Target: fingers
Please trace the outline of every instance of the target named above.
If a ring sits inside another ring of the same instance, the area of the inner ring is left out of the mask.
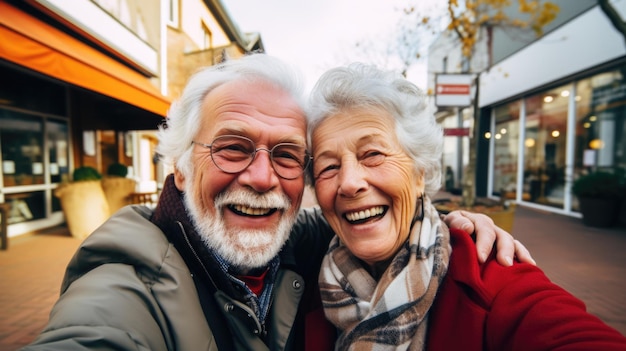
[[[492,250],[494,243],[499,239],[497,235],[496,229],[498,229],[491,218],[483,214],[457,210],[450,213],[443,219],[450,228],[460,229],[469,233],[476,233],[476,246],[478,258],[481,263],[485,262]],[[513,252],[513,241],[511,237],[510,242],[505,243],[504,247],[509,249],[508,253],[512,258]]]
[[[462,211],[456,210],[447,214],[444,218],[445,223],[451,228],[459,229],[465,231],[469,233],[474,233],[474,223],[467,217],[463,216]]]
[[[495,227],[496,237],[497,235],[496,244],[497,250],[496,259],[501,265],[506,266],[513,266],[513,259],[515,252],[516,245],[513,236],[506,231],[498,227]]]
[[[536,266],[536,262],[532,257],[529,251],[520,241],[516,240],[514,240],[515,250],[515,256],[519,262],[526,263],[528,263]]]
[[[464,212],[463,214],[472,222],[474,229],[476,240],[476,246],[479,262],[484,263],[490,254],[494,246],[494,243],[499,243],[500,239],[497,230],[498,229],[491,218],[483,214]],[[511,241],[511,247],[512,245],[512,239]]]

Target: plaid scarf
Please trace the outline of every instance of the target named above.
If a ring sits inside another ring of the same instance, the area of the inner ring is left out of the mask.
[[[423,213],[423,218],[417,218],[413,225],[408,239],[392,260],[389,266],[378,281],[371,276],[358,258],[352,255],[335,235],[323,262],[319,278],[322,301],[326,317],[338,328],[341,333],[336,343],[336,350],[422,350],[426,339],[427,315],[440,284],[447,271],[451,249],[448,228],[442,223],[436,210],[428,198],[422,198],[419,202],[415,213]]]

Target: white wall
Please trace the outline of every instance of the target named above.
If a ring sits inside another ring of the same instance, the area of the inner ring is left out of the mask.
[[[37,2],[78,26],[95,37],[98,38],[111,47],[122,53],[127,57],[154,74],[158,71],[158,55],[157,51],[112,17],[101,9],[91,1],[83,0],[65,1],[67,0],[37,0]]]
[[[479,105],[483,107],[543,85],[620,57],[626,55],[626,45],[623,36],[616,31],[604,13],[597,6],[554,31],[493,67],[487,72],[481,73]],[[626,11],[626,0],[617,0],[611,2],[623,16]]]
[[[184,33],[193,41],[197,48],[186,48],[187,51],[194,51],[202,47],[203,43],[204,32],[202,28],[202,22],[211,30],[213,37],[213,43],[214,47],[226,46],[230,44],[230,41],[202,0],[181,0],[181,20],[180,25]]]

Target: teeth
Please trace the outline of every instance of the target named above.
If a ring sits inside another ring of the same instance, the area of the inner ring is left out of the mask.
[[[242,205],[234,205],[233,207],[238,211],[248,215],[259,216],[268,214],[271,210],[271,209],[258,208],[254,208]]]
[[[383,213],[384,211],[384,207],[382,206],[377,206],[369,209],[364,210],[356,212],[346,214],[346,218],[351,222],[366,219],[370,217],[379,215]]]

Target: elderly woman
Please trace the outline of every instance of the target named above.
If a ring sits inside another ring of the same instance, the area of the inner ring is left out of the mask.
[[[560,347],[593,350],[626,349],[626,338],[586,311],[583,303],[553,283],[535,266],[522,263],[507,267],[497,264],[492,257],[485,264],[480,264],[470,236],[461,231],[447,229],[430,200],[441,184],[442,131],[426,105],[426,97],[416,86],[401,77],[362,64],[329,70],[318,82],[312,94],[310,129],[313,159],[312,175],[319,204],[336,235],[331,242],[319,276],[320,290],[326,318],[338,329],[337,350],[435,349],[440,350],[542,350]]]

